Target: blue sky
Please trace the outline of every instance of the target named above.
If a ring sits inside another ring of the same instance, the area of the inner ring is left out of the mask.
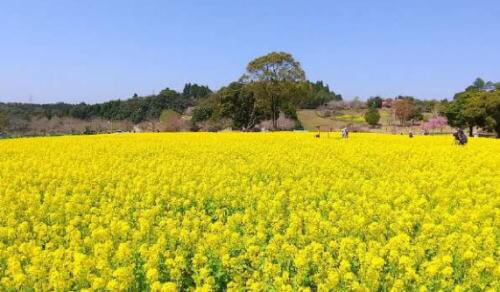
[[[95,102],[128,97],[135,93],[145,95],[169,87],[180,90],[187,81],[206,84],[215,89],[237,79],[244,72],[246,64],[253,58],[271,51],[283,50],[291,53],[301,62],[309,79],[325,81],[337,92],[348,98],[354,97],[413,95],[420,98],[448,98],[480,76],[487,80],[500,81],[500,1],[441,0],[395,1],[266,1],[262,0],[246,1],[142,1],[82,0],[42,1],[2,0],[0,4],[0,101],[40,102]]]

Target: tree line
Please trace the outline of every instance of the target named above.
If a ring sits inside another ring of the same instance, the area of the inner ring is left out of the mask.
[[[158,130],[155,126],[155,122],[170,124],[162,128],[168,130],[218,130],[229,128],[247,131],[264,128],[273,129],[301,129],[297,114],[297,109],[315,109],[333,104],[337,106],[343,103],[341,95],[334,92],[328,85],[321,81],[311,81],[306,78],[306,74],[301,65],[291,54],[284,52],[272,52],[250,61],[240,78],[216,91],[211,90],[208,86],[191,83],[186,84],[181,92],[166,88],[157,94],[142,96],[135,94],[130,98],[93,104],[82,103],[78,104],[59,103],[45,104],[0,103],[0,132],[11,131],[21,132],[27,128],[28,122],[39,119],[49,121],[55,118],[70,118],[83,121],[91,121],[97,119],[110,122],[121,121],[137,125],[148,121],[152,123],[150,130]],[[423,120],[423,113],[433,112],[435,116],[446,117],[450,127],[469,127],[471,134],[473,127],[479,127],[489,131],[500,133],[500,83],[486,82],[478,78],[473,84],[455,95],[453,100],[420,100],[411,96],[398,96],[394,98],[370,97],[365,103],[357,98],[349,103],[353,108],[362,107],[367,108],[364,114],[365,121],[375,127],[380,119],[379,108],[390,107],[396,120],[404,127]],[[183,117],[190,116],[189,122]]]
[[[196,130],[199,124],[209,124],[216,130],[225,127],[244,130],[251,130],[259,123],[265,120],[271,120],[271,128],[277,128],[277,123],[280,115],[292,120],[299,127],[296,112],[296,108],[313,108],[332,100],[342,100],[341,96],[330,90],[329,86],[321,81],[313,82],[306,80],[305,73],[298,62],[289,53],[279,52],[274,52],[258,58],[248,64],[246,72],[236,81],[214,92],[207,86],[189,83],[185,85],[181,93],[167,87],[155,95],[141,96],[135,94],[130,98],[123,100],[115,100],[94,104],[70,104],[66,103],[44,104],[0,103],[0,131],[9,130],[9,124],[16,124],[36,118],[44,118],[48,119],[68,117],[83,120],[89,120],[97,118],[113,121],[128,121],[137,124],[147,121],[160,120],[163,112],[166,120],[172,120],[176,113],[180,116],[188,111],[192,116],[191,130]],[[13,127],[19,130],[23,127]]]
[[[88,104],[84,103],[76,104],[61,103],[49,104],[0,103],[0,109],[5,115],[16,116],[27,119],[34,117],[45,117],[49,119],[53,117],[71,117],[79,119],[103,118],[110,120],[129,120],[134,123],[138,123],[150,119],[158,119],[162,111],[166,109],[171,109],[182,113],[188,106],[193,105],[200,99],[201,99],[213,93],[207,86],[187,83],[181,93],[168,88],[162,90],[159,94],[141,97],[135,94],[130,98],[123,100],[114,100],[106,102],[94,104]]]
[[[485,82],[482,78],[477,78],[474,82],[463,91],[455,94],[451,101],[444,99],[440,101],[434,100],[420,100],[410,96],[399,96],[394,99],[390,98],[383,98],[378,96],[369,98],[366,103],[368,109],[365,114],[365,121],[369,124],[373,126],[377,125],[380,119],[379,109],[385,106],[393,108],[394,116],[402,126],[412,125],[423,120],[423,113],[433,113],[435,117],[432,121],[428,121],[423,126],[427,126],[431,127],[436,126],[441,127],[444,120],[450,127],[463,128],[468,128],[469,135],[473,136],[473,129],[476,127],[487,131],[496,133],[497,137],[500,137],[500,82],[495,83],[491,81]]]

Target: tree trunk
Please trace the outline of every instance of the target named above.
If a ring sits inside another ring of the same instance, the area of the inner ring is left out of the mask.
[[[273,130],[276,130],[277,128],[277,120],[279,115],[278,108],[278,103],[279,97],[275,95],[275,91],[278,85],[276,80],[272,79],[270,84],[271,86],[270,90],[271,100],[272,118]]]
[[[473,135],[473,126],[469,126],[469,136],[472,137]]]
[[[254,127],[256,122],[256,108],[255,103],[254,103],[250,117],[248,122],[245,128],[248,130]]]
[[[273,130],[276,130],[277,126],[277,120],[276,111],[277,107],[276,103],[276,99],[273,94],[272,99],[272,103],[271,107],[272,113],[272,118]]]

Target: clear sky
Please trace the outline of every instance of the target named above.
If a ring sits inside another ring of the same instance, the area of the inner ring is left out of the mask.
[[[500,82],[500,1],[444,0],[407,0],[277,1],[265,0],[243,1],[185,1],[69,0],[53,1],[1,0],[0,5],[0,101],[40,102],[95,102],[128,97],[135,93],[146,95],[168,87],[180,90],[187,81],[205,84],[215,89],[237,79],[244,72],[246,64],[254,57],[276,50],[289,51],[301,62],[309,80],[323,80],[346,98],[375,96],[412,95],[421,98],[449,98],[479,77]]]

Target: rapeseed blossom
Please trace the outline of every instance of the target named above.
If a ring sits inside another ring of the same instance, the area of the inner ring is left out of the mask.
[[[179,133],[175,134],[126,134],[0,140],[0,290],[75,290],[230,291],[253,290],[257,291],[402,290],[499,290],[500,270],[499,266],[500,140],[474,138],[464,148],[454,145],[451,137],[420,136],[412,138],[375,134],[353,134],[347,141],[336,135],[319,139],[308,133]]]

